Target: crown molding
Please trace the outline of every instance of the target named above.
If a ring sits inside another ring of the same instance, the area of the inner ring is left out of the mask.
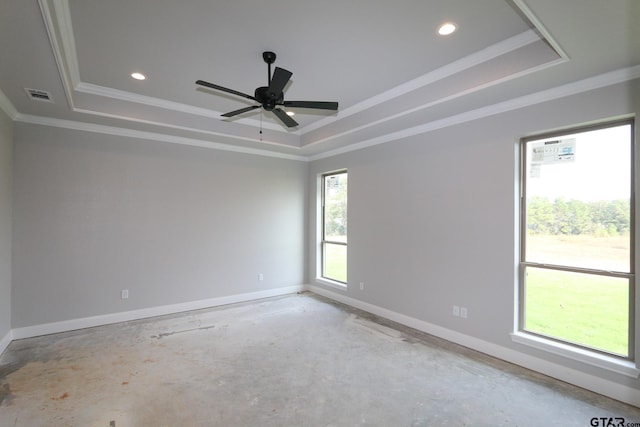
[[[119,100],[202,116],[220,119],[221,112],[170,101],[105,87],[81,81],[75,41],[68,0],[38,0],[41,12],[65,92],[69,106],[74,111],[80,110],[74,101],[74,92],[76,91],[97,96],[106,97]],[[245,118],[233,120],[238,123],[284,133],[300,134],[300,130],[290,131],[284,129],[276,123],[267,123],[252,119]],[[82,109],[84,113],[93,114],[98,113],[92,110]]]
[[[76,106],[73,97],[78,92],[125,101],[208,118],[219,118],[219,112],[212,110],[81,82],[69,7],[69,0],[38,0],[70,108],[76,112],[125,120],[129,122],[150,125],[211,136],[256,142],[303,151],[307,147],[311,147],[415,112],[483,89],[569,60],[567,54],[531,10],[524,0],[507,0],[530,25],[532,29],[495,44],[416,78],[341,111],[336,116],[324,118],[293,133],[300,136],[456,74],[536,42],[544,41],[557,53],[558,59],[424,104],[310,143],[302,147],[298,147],[188,127],[155,122],[115,115]],[[256,148],[236,147],[230,144],[210,142],[207,138],[190,138],[66,120],[54,119],[20,114],[4,95],[0,93],[0,107],[15,120],[51,126],[62,127],[226,150],[281,157],[304,161],[320,159],[415,135],[520,108],[636,78],[640,73],[637,66],[608,73],[506,101],[365,140],[349,146],[335,149],[307,157],[298,155],[284,154]],[[275,123],[262,123],[264,128],[279,132],[286,132]],[[241,119],[236,122],[258,127],[259,121],[251,119]]]
[[[219,119],[220,112],[100,86],[80,81],[80,76],[68,0],[39,0],[42,12],[61,77],[64,83],[71,109],[77,111],[73,98],[74,91],[180,112]],[[293,133],[300,136],[378,105],[483,63],[541,40],[540,34],[549,34],[525,4],[518,1],[513,6],[521,9],[522,14],[528,17],[534,28],[500,42],[430,72],[422,76],[402,84],[339,112],[334,116],[321,119],[294,132],[285,130],[276,123],[265,123],[252,119],[239,119],[238,123],[256,127],[261,127],[280,132]],[[392,116],[392,118],[398,118],[416,111],[411,109]],[[99,112],[84,108],[83,113],[95,114]],[[371,127],[379,123],[371,123]],[[422,108],[427,108],[430,104]]]
[[[179,131],[193,132],[204,135],[215,137],[227,138],[233,140],[249,142],[295,150],[300,150],[300,147],[272,141],[266,140],[261,136],[259,138],[242,136],[225,133],[199,129],[189,127],[170,124],[166,123],[120,115],[76,108],[76,112],[108,118],[121,120],[132,123],[156,126],[161,128],[178,130]],[[204,141],[208,141],[210,140],[202,139]]]
[[[88,83],[81,82],[76,85],[76,91],[88,94],[120,100],[164,109],[173,111],[211,118],[220,119],[222,112],[205,108],[197,107],[190,105],[142,95]],[[276,123],[266,123],[262,122],[262,128],[284,133],[289,133],[300,134],[300,130],[292,132],[284,130],[281,126]],[[250,125],[256,127],[260,127],[260,121],[252,119],[241,119],[234,122]],[[90,112],[92,111],[84,109],[83,112]]]
[[[69,108],[74,109],[74,103],[73,94],[75,85],[79,82],[79,71],[68,2],[68,0],[38,0],[42,17],[43,19],[54,57],[63,86]]]
[[[513,78],[517,77],[570,60],[569,56],[523,0],[507,0],[521,15],[523,19],[527,21],[532,29],[495,44],[444,66],[433,71],[339,112],[337,116],[325,118],[307,126],[301,130],[303,135],[308,132],[312,131],[395,98],[409,92],[423,87],[473,67],[541,40],[546,42],[555,52],[559,56],[558,60],[511,76]],[[421,109],[431,107],[440,102],[434,102],[394,115],[377,122],[372,122],[357,129],[349,130],[354,132],[373,125],[409,114]],[[489,86],[485,84],[468,91],[461,92],[454,97],[464,95]],[[508,80],[501,79],[492,83],[496,84]],[[438,101],[443,102],[454,98],[448,97]],[[313,144],[323,142],[328,139],[320,141],[314,141]],[[342,136],[344,134],[332,136]]]
[[[127,102],[137,103],[160,108],[177,111],[210,118],[219,118],[220,112],[213,110],[197,107],[191,105],[174,102],[158,98],[141,95],[126,91],[123,91],[90,83],[80,82],[75,87],[76,91],[92,95],[111,98]]]
[[[103,134],[161,142],[165,142],[234,152],[268,157],[307,162],[308,158],[303,156],[276,152],[259,148],[243,147],[228,144],[213,142],[202,139],[183,137],[161,133],[129,129],[118,127],[53,118],[18,113],[14,121],[38,125]]]
[[[337,116],[324,118],[301,129],[303,134],[312,131],[339,120],[361,112],[389,101],[393,99],[464,71],[481,64],[541,40],[534,30],[529,30],[502,41],[441,67],[375,96],[354,105],[344,110],[339,111]],[[395,116],[396,118],[406,113],[402,112]]]
[[[636,66],[613,71],[556,87],[491,105],[395,132],[386,134],[344,147],[309,156],[280,153],[257,148],[241,147],[194,138],[183,137],[154,132],[142,131],[75,121],[22,114],[13,109],[15,114],[10,113],[4,108],[14,108],[0,90],[0,105],[14,121],[105,134],[208,148],[305,162],[319,160],[417,135],[479,119],[574,95],[640,78],[640,64]]]
[[[417,112],[424,109],[431,108],[443,103],[454,100],[473,93],[505,82],[523,76],[566,62],[567,60],[563,58],[558,59],[522,71],[472,87],[468,89],[460,91],[445,97],[439,98],[435,100],[401,112],[393,115],[390,115],[378,120],[369,122],[361,126],[351,128],[338,134],[334,134],[328,137],[314,141],[303,146],[309,147],[332,140],[333,139],[351,134],[373,126],[379,125],[386,122],[397,119],[403,116]]]
[[[9,99],[0,88],[0,107],[7,115],[11,120],[15,120],[19,113]]]
[[[308,157],[310,161],[322,159],[413,136],[487,117],[494,115],[511,111],[542,103],[589,91],[640,78],[640,64],[636,66],[613,71],[549,89],[469,111],[410,128],[369,139],[361,142]]]
[[[524,0],[507,0],[512,3],[514,7],[520,11],[524,19],[528,20],[529,24],[539,33],[541,38],[545,40],[558,55],[565,60],[570,60],[569,56],[553,36],[542,22],[533,12]]]

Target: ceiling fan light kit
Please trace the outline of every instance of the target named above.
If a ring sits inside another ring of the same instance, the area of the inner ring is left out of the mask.
[[[265,51],[262,56],[264,61],[268,64],[268,85],[256,88],[253,96],[251,95],[201,80],[197,80],[196,84],[242,97],[255,101],[259,104],[246,107],[223,114],[221,116],[227,118],[232,117],[257,109],[262,108],[267,111],[271,111],[285,126],[290,127],[298,126],[298,123],[287,114],[280,106],[286,107],[328,110],[338,111],[338,102],[312,101],[285,101],[283,91],[292,76],[291,72],[285,69],[278,67],[271,74],[271,65],[276,61],[276,53],[269,51]]]

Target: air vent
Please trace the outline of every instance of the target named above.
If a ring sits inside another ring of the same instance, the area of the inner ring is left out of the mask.
[[[27,93],[30,99],[35,100],[47,102],[53,102],[52,98],[50,93],[46,91],[27,88],[24,89]]]

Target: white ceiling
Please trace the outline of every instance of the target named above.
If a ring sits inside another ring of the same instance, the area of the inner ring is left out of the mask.
[[[298,158],[315,158],[372,144],[387,142],[569,93],[640,76],[640,0],[382,0],[325,0],[316,2],[287,0],[181,0],[4,0],[0,5],[0,106],[15,120],[174,142]],[[339,101],[338,113],[298,109],[295,118],[301,126],[287,130],[271,113],[255,111],[232,119],[223,119],[220,114],[251,105],[249,100],[197,86],[194,81],[201,79],[246,93],[267,84],[267,66],[262,59],[262,51],[273,50],[278,56],[275,64],[294,73],[285,91],[285,100]],[[24,88],[50,91],[54,103],[30,100]],[[455,21],[459,30],[448,37],[437,36],[438,25],[445,21]],[[140,83],[129,76],[136,70],[149,77]]]

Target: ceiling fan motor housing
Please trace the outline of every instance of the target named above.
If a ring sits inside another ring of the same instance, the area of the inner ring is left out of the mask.
[[[255,90],[254,95],[257,101],[261,104],[264,109],[268,111],[272,111],[278,104],[282,104],[284,96],[282,92],[278,94],[271,92],[269,92],[268,87],[259,87]]]

